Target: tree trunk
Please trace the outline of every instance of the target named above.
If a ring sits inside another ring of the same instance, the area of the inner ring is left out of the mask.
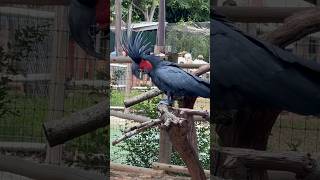
[[[122,53],[121,42],[121,23],[122,19],[121,16],[122,18],[121,4],[122,0],[116,0],[115,3],[116,21],[115,19],[116,23],[115,25],[116,29],[115,34],[116,50],[118,56]]]
[[[254,107],[245,107],[233,114],[234,118],[230,124],[216,124],[216,131],[219,137],[219,145],[226,147],[232,147],[253,149],[260,150],[266,150],[267,145],[268,141],[268,137],[275,122],[280,112],[280,110],[265,108],[258,109]],[[214,163],[215,170],[213,171],[214,175],[225,178],[232,178],[236,180],[246,180],[248,176],[255,180],[267,180],[268,178],[265,170],[259,169],[250,169],[240,168],[231,170],[227,169],[224,169],[222,165],[227,157],[222,155],[214,154],[212,159]]]

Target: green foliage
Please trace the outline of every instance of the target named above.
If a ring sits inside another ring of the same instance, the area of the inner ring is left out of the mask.
[[[124,143],[118,145],[121,149],[128,152],[126,159],[126,163],[135,166],[150,167],[152,163],[158,160],[159,146],[159,130],[153,128],[146,131],[130,138],[124,141]],[[158,117],[158,114],[156,108],[161,99],[157,97],[133,106],[134,111],[138,114],[144,115],[153,119]]]
[[[209,58],[210,44],[210,37],[209,35],[199,34],[186,33],[186,32],[182,33],[178,30],[173,29],[169,29],[167,33],[166,44],[172,46],[173,48],[172,50],[175,52],[179,52],[186,51],[191,53],[194,59],[194,57],[196,57],[201,54],[204,58],[204,60],[208,60]],[[192,23],[190,22],[180,22],[175,28],[183,30],[182,29],[187,25],[192,25]]]
[[[4,74],[0,80],[0,119],[8,113],[16,114],[17,112],[9,108],[10,100],[8,97],[8,82],[10,82],[8,75],[16,74],[23,71],[22,67],[18,67],[18,63],[25,59],[27,59],[34,50],[35,44],[42,42],[46,38],[48,34],[47,28],[50,25],[45,25],[41,26],[27,26],[20,28],[16,29],[14,33],[14,38],[13,42],[8,42],[6,48],[0,46],[0,74]]]
[[[210,19],[209,15],[210,13],[210,1],[208,0],[182,0],[184,1],[178,0],[169,0],[167,1],[166,12],[167,10],[166,20],[170,23],[175,23],[181,21],[189,21],[200,22],[209,21]]]
[[[210,4],[209,0],[166,0],[166,18],[167,22],[171,23],[175,23],[181,21],[181,20],[186,21],[191,21],[198,22],[209,21],[210,8]],[[158,7],[159,4],[159,0],[132,0],[137,7],[133,7],[132,22],[146,21],[145,17],[142,11],[149,13],[151,9],[153,2]],[[131,0],[122,0],[122,8],[123,20],[127,22],[127,18],[129,6]],[[111,19],[115,19],[115,11],[114,4],[114,0],[111,3]],[[157,21],[158,15],[158,9],[156,7],[156,11],[153,17],[153,21]]]
[[[132,1],[133,2],[132,15],[132,21],[135,22],[143,21],[147,21],[146,17],[145,16],[147,13],[149,16],[149,18],[152,18],[151,21],[156,21],[158,17],[158,12],[159,0],[123,0],[122,3],[122,17],[124,21],[128,21],[129,7]],[[115,5],[114,7],[115,0],[111,1],[111,19],[115,19]],[[150,12],[152,11],[153,5],[156,8],[153,17],[150,17]]]

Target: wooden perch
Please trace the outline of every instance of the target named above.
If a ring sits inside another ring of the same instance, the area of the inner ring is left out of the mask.
[[[106,100],[93,106],[78,112],[72,113],[70,116],[62,118],[62,119],[44,122],[43,127],[44,127],[44,131],[50,146],[54,146],[65,142],[74,138],[78,137],[87,133],[106,126],[108,123],[109,116],[109,112],[108,108],[110,103]]]
[[[125,100],[124,103],[125,107],[127,108],[139,103],[157,96],[163,93],[162,91],[157,88],[156,88],[141,94],[135,97]],[[193,73],[198,76],[199,76],[209,71],[210,71],[210,64],[207,64],[200,67]]]
[[[280,45],[284,47],[304,37],[309,34],[319,31],[320,27],[320,8],[314,8],[312,9],[307,11],[303,11],[295,14],[285,19],[284,24],[274,31],[268,34],[263,38],[267,39],[270,42],[274,44]]]
[[[133,114],[129,113],[125,113],[117,111],[115,111],[111,110],[110,112],[110,116],[114,116],[120,118],[130,120],[132,120],[136,122],[142,123],[147,122],[153,120],[147,117]]]
[[[163,170],[154,170],[154,169],[138,167],[132,166],[121,164],[110,162],[110,169],[118,171],[122,171],[135,173],[144,174],[149,174],[157,176],[161,176],[165,174]]]
[[[99,174],[83,170],[67,167],[56,166],[44,164],[41,164],[18,158],[9,156],[0,155],[0,171],[7,172],[27,177],[36,180],[105,180],[107,177]]]
[[[198,110],[191,109],[185,108],[171,108],[176,111],[181,115],[187,114],[188,115],[195,115],[200,116],[204,119],[208,121],[209,121],[210,117],[210,113],[208,111]]]
[[[142,122],[141,124],[137,125],[134,126],[124,130],[124,135],[119,138],[118,138],[112,142],[113,146],[121,142],[126,139],[127,139],[148,129],[159,125],[162,124],[161,127],[165,127],[167,128],[169,127],[171,123],[178,124],[182,123],[185,119],[177,117],[175,114],[171,113],[167,106],[162,104],[161,103],[158,107],[158,109],[162,115],[160,119],[150,119],[146,117],[141,116],[132,114],[124,113],[113,111],[111,111],[111,115],[118,117],[125,118],[131,120],[137,121],[138,122]],[[184,108],[175,108],[174,110],[178,112],[178,114],[187,114],[192,116],[195,115],[199,115],[203,116],[208,117],[208,112],[199,110],[195,110]]]
[[[190,175],[190,174],[187,168],[186,167],[174,165],[162,163],[154,162],[153,161],[152,166],[153,168],[159,170],[163,170],[168,172],[179,173]],[[204,170],[206,176],[208,179],[210,175],[210,171],[208,170]]]
[[[124,103],[125,107],[127,108],[144,101],[150,99],[159,95],[163,93],[162,91],[157,88],[151,90],[141,94],[135,97],[125,100]]]
[[[190,129],[190,124],[194,123],[192,122],[188,122],[186,119],[178,117],[174,117],[173,113],[169,111],[169,109],[164,106],[159,106],[159,110],[162,114],[161,118],[170,125],[166,130],[167,131],[171,141],[174,148],[179,154],[182,159],[186,164],[190,173],[192,180],[202,180],[206,179],[205,174],[203,170],[200,162],[198,158],[197,151],[193,146],[193,145],[190,141],[189,133]],[[171,123],[172,121],[176,123]],[[163,118],[168,118],[166,119]]]
[[[161,113],[161,117],[159,118],[163,119],[164,123],[162,127],[164,127],[168,128],[171,124],[172,123],[176,125],[181,124],[185,119],[177,117],[177,116],[170,112],[168,106],[163,104],[159,104],[158,107],[159,112]]]
[[[0,151],[18,152],[45,152],[46,150],[46,144],[42,143],[38,143],[20,142],[0,142]]]
[[[311,157],[311,155],[306,153],[290,152],[282,152],[280,153],[261,151],[249,149],[235,148],[223,147],[225,148],[216,148],[212,150],[215,152],[213,153],[228,157],[222,162],[223,168],[228,169],[232,169],[242,167],[258,169],[271,170],[286,171],[296,173],[297,177],[305,179],[312,180],[320,179],[320,172],[318,168],[317,161]],[[311,175],[313,175],[318,173],[318,177],[311,178]]]
[[[140,125],[139,128],[133,128],[133,130],[127,130],[127,132],[121,137],[117,139],[112,142],[112,145],[115,145],[126,139],[130,138],[131,137],[148,129],[155,126],[159,125],[162,121],[163,120],[155,119],[157,120],[153,120],[149,122],[143,123],[143,125]]]

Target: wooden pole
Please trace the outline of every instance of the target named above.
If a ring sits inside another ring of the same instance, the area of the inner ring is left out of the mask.
[[[116,30],[115,31],[115,39],[116,49],[117,55],[121,55],[122,54],[121,41],[121,31],[122,11],[121,9],[122,5],[122,0],[115,0],[115,10],[116,14],[115,25]]]
[[[163,170],[156,170],[148,168],[144,168],[140,167],[132,166],[110,162],[110,169],[118,171],[122,171],[134,173],[145,174],[150,174],[156,176],[161,176],[165,174]]]
[[[160,0],[159,5],[159,17],[158,32],[157,45],[158,51],[164,53],[165,47],[165,16],[165,0]]]
[[[180,166],[169,164],[154,162],[153,161],[152,166],[153,168],[159,170],[163,170],[167,172],[180,173],[190,175],[190,173],[186,167]],[[210,176],[210,171],[208,170],[204,170],[205,174],[207,178]]]
[[[107,101],[103,101],[93,106],[80,111],[74,113],[69,116],[60,119],[48,121],[43,124],[44,130],[48,141],[50,146],[55,146],[63,143],[67,141],[98,129],[107,126],[108,122],[107,120],[110,116],[108,108],[109,102]]]

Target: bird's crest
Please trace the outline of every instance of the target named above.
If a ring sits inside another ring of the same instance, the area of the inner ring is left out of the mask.
[[[139,64],[144,55],[149,54],[151,50],[150,43],[151,45],[151,43],[148,38],[147,38],[143,36],[143,32],[139,32],[135,35],[132,34],[134,33],[130,33],[130,35],[128,35],[125,33],[123,33],[122,40],[121,44],[123,49],[127,54],[135,63]],[[128,30],[129,32],[129,27]]]

